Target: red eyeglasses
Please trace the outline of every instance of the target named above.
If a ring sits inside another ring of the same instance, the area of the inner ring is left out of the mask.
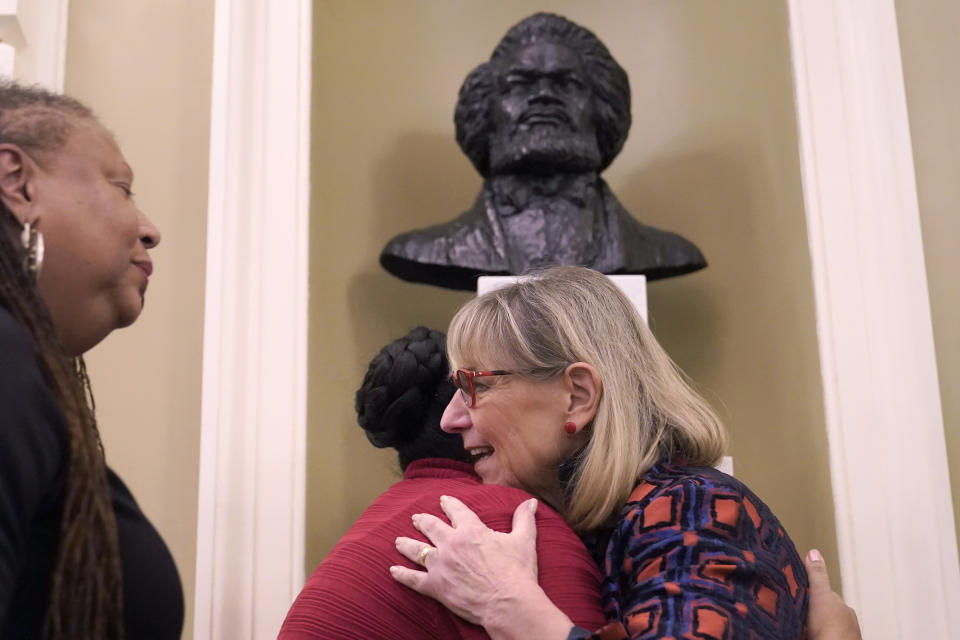
[[[469,408],[475,407],[476,403],[476,394],[474,386],[473,379],[477,377],[499,376],[517,374],[525,374],[543,372],[554,370],[556,368],[539,368],[541,369],[523,370],[505,370],[475,371],[464,369],[459,369],[451,374],[451,381],[461,393],[465,404]]]

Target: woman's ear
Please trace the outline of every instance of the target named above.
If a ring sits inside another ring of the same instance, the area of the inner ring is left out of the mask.
[[[570,403],[568,408],[569,420],[575,424],[578,431],[583,428],[592,421],[596,414],[602,392],[602,381],[598,372],[593,366],[583,362],[577,362],[568,366],[564,373],[570,395]]]
[[[7,208],[22,224],[28,221],[33,221],[31,213],[32,203],[32,186],[31,179],[34,173],[35,165],[28,155],[19,146],[9,143],[0,144],[0,199]]]

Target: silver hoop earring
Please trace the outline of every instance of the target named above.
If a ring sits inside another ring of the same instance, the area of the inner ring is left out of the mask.
[[[45,249],[43,235],[36,227],[29,222],[25,222],[21,234],[21,244],[25,253],[23,261],[23,268],[27,273],[35,278],[38,276],[42,268]]]

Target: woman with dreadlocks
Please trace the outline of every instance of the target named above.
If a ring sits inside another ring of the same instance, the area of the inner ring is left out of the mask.
[[[97,120],[90,109],[70,97],[4,82],[0,87],[0,637],[93,640],[127,638],[179,638],[183,620],[183,598],[179,577],[168,550],[119,478],[107,468],[94,416],[93,400],[81,355],[117,328],[132,324],[141,312],[152,265],[147,251],[159,243],[161,234],[133,202],[131,189],[133,175],[113,137]]]

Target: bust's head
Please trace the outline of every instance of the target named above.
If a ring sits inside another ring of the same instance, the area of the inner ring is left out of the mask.
[[[525,19],[510,29],[494,50],[489,62],[481,64],[468,75],[461,89],[455,113],[458,143],[484,177],[508,173],[547,173],[600,171],[607,167],[623,146],[630,124],[630,93],[627,75],[592,32],[558,15],[539,13]]]

